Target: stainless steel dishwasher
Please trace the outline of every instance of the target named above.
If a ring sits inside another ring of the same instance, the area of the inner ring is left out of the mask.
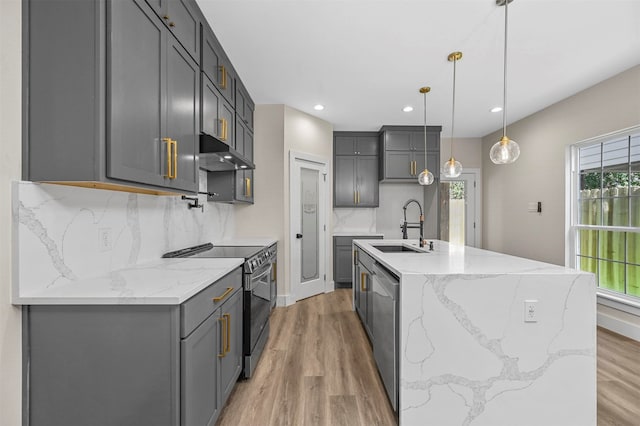
[[[373,353],[381,377],[393,409],[397,412],[398,394],[398,328],[399,314],[398,310],[399,280],[395,275],[377,262],[373,266],[373,336]]]

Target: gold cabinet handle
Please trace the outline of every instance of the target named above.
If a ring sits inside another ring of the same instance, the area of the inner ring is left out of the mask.
[[[226,291],[221,295],[213,298],[212,301],[214,302],[218,302],[222,300],[228,296],[234,289],[234,287],[228,287]]]
[[[231,325],[231,314],[227,313],[223,314],[223,317],[226,318],[226,329],[227,327],[226,337],[225,354],[229,353],[230,351],[230,345]]]
[[[172,179],[176,179],[177,177],[177,161],[178,155],[177,142],[176,140],[172,140],[173,150],[173,162],[172,175],[169,177]]]
[[[361,272],[361,278],[360,283],[361,291],[366,291],[365,285],[364,284],[365,280],[366,272]]]
[[[357,195],[357,204],[360,204],[360,196],[359,191],[356,191]]]
[[[226,89],[227,87],[227,71],[223,64],[219,66],[221,73],[221,83],[220,85],[221,89]]]
[[[245,178],[245,197],[251,197],[251,179],[249,178]]]
[[[358,252],[357,250],[353,250],[353,257],[354,265],[357,265],[358,261]]]
[[[357,194],[355,190],[354,189],[354,194],[353,192],[354,198],[354,205],[357,204]]]
[[[168,15],[164,15],[163,18],[164,20],[168,20],[169,18],[169,16]]]
[[[228,124],[229,124],[228,120],[225,119],[224,122],[224,140],[227,140],[228,138]]]
[[[171,164],[172,166],[171,159],[171,145],[172,140],[169,138],[162,138],[162,141],[166,143],[167,150],[166,155],[167,160],[166,173],[163,177],[171,178]]]
[[[220,118],[219,120],[221,125],[219,130],[219,136],[220,140],[225,141],[227,140],[227,120],[224,118]]]
[[[410,161],[410,176],[413,176],[413,163],[414,162]]]
[[[218,357],[223,359],[226,355],[226,343],[228,338],[227,333],[227,329],[226,325],[222,325],[221,330],[222,328],[222,353],[218,353]],[[217,319],[221,322],[227,322],[227,318],[224,316]]]

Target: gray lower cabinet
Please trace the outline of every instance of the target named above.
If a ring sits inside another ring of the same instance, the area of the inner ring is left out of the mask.
[[[356,264],[354,268],[354,303],[356,311],[359,316],[367,334],[373,344],[376,337],[373,332],[373,323],[375,314],[373,304],[373,286],[372,275],[374,260],[366,253],[354,246],[354,250],[356,258]]]
[[[334,132],[334,207],[365,207],[370,208],[379,206],[378,165],[378,138],[377,133],[367,132]]]
[[[132,186],[157,191],[194,192],[198,189],[197,160],[199,121],[199,66],[144,0],[53,2],[27,0],[23,17],[25,31],[24,84],[25,125],[23,159],[23,178],[35,181],[58,181],[87,186]]]
[[[382,151],[380,157],[380,172],[379,179],[384,182],[405,182],[409,183],[416,182],[419,175],[425,168],[425,131],[423,127],[415,126],[382,126],[380,136],[380,144]],[[439,177],[440,165],[439,151],[441,126],[427,126],[426,159],[426,168],[437,178]]]
[[[357,235],[359,236],[334,236],[333,256],[334,274],[334,280],[336,287],[343,288],[351,288],[353,280],[354,250],[352,246],[352,241],[355,239],[382,239],[382,236],[367,235],[367,236]]]
[[[25,425],[70,426],[80,425],[123,426],[155,425],[209,426],[214,424],[241,372],[242,357],[242,274],[238,268],[180,305],[32,305],[23,308],[23,416]]]

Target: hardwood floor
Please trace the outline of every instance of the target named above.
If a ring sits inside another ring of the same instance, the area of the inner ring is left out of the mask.
[[[332,426],[349,425],[396,425],[397,421],[387,398],[373,359],[369,342],[356,314],[351,309],[351,289],[339,289],[333,292],[307,299],[285,308],[277,308],[271,316],[271,335],[253,378],[237,384],[219,418],[217,426],[318,425]],[[640,343],[600,328],[598,334],[598,426],[640,426]]]
[[[619,335],[599,327],[598,332],[597,364],[598,406],[598,426],[613,426],[640,425],[640,342]]]

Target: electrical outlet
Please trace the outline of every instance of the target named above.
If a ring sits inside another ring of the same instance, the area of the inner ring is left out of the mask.
[[[537,300],[524,300],[524,322],[538,322],[538,315]]]
[[[98,240],[99,250],[103,252],[109,251],[113,249],[112,234],[111,228],[99,228],[99,242]]]

